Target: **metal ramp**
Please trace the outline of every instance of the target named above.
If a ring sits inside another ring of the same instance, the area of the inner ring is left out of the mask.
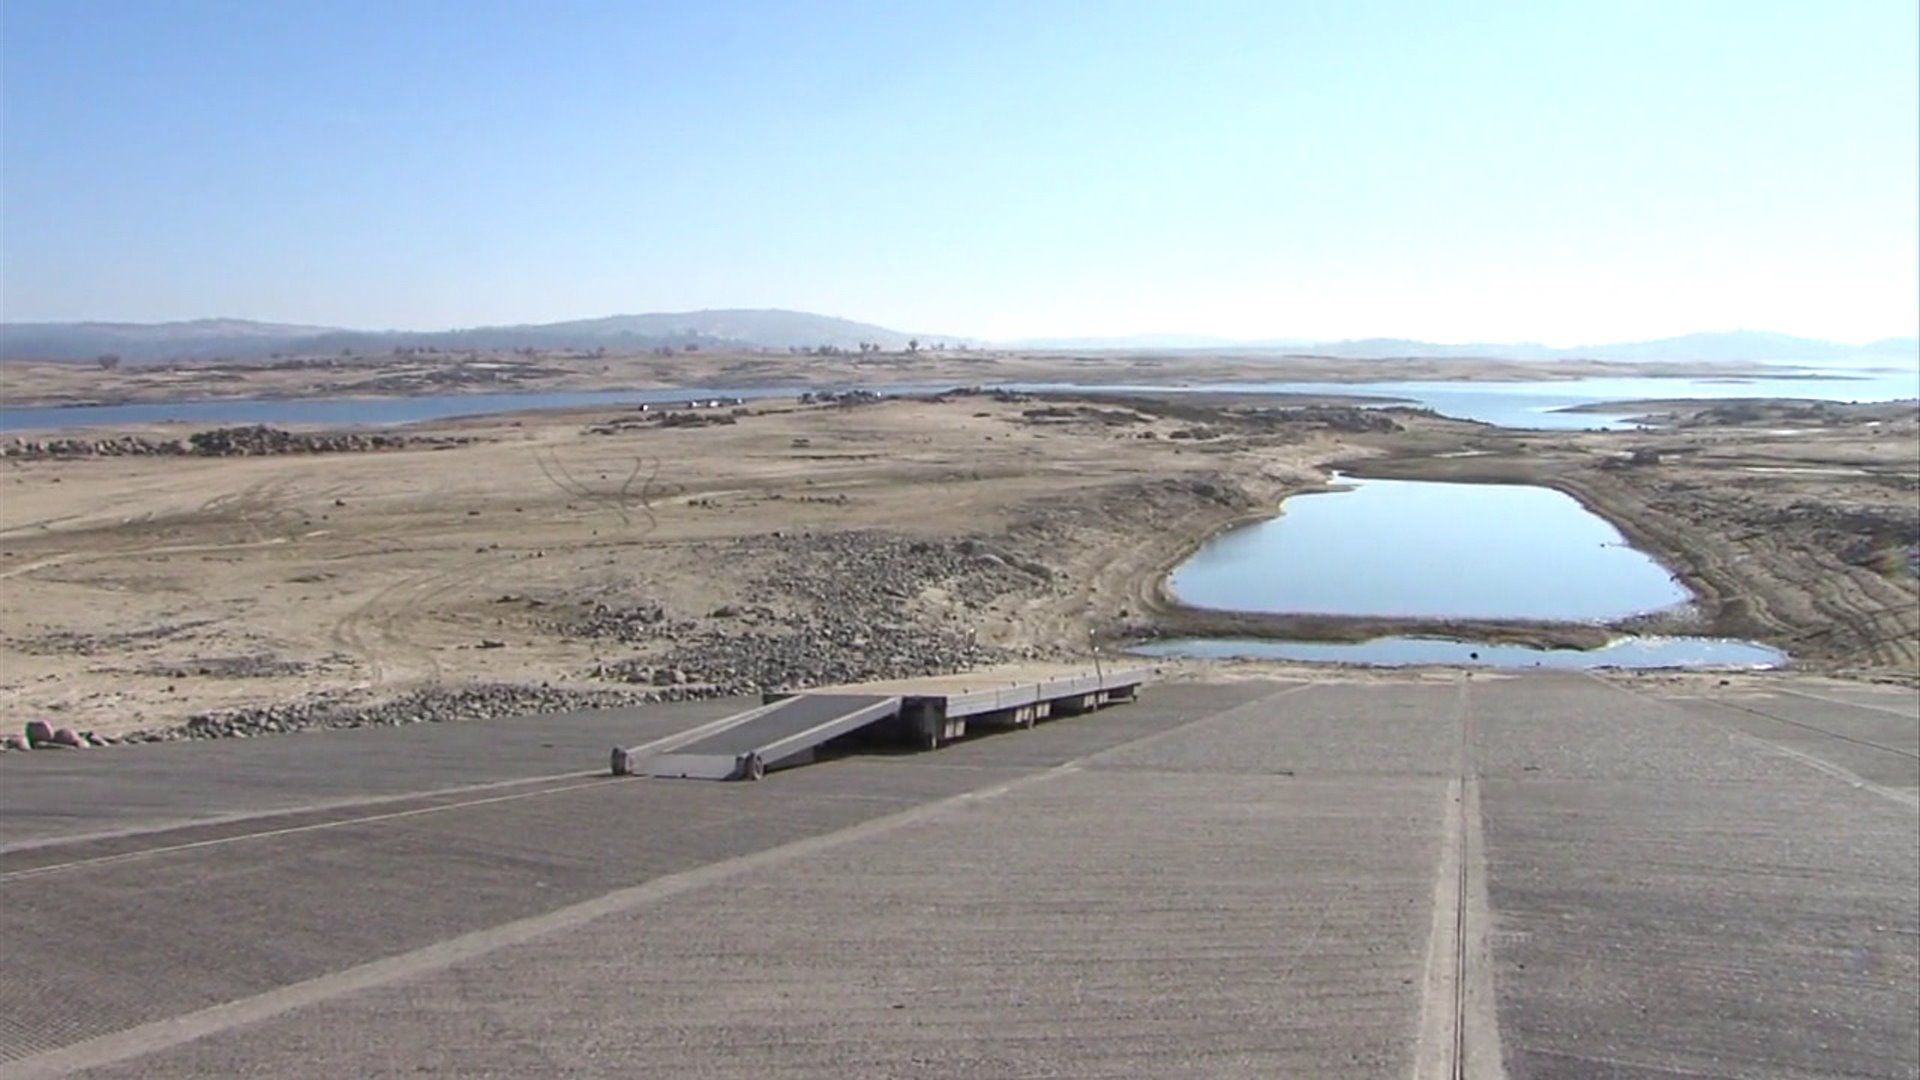
[[[702,726],[660,742],[633,749],[617,748],[613,751],[612,772],[621,775],[727,780],[760,778],[767,770],[809,762],[818,747],[834,738],[899,715],[903,698],[889,695],[810,693],[773,702]]]
[[[772,769],[809,763],[825,743],[855,732],[879,742],[930,750],[968,736],[970,729],[1029,728],[1049,718],[1090,712],[1110,704],[1131,701],[1152,672],[1141,668],[1106,670],[1097,665],[1094,672],[1039,673],[1030,668],[1008,672],[987,671],[809,691],[785,697],[645,745],[612,750],[612,772],[617,775],[724,780],[758,779]]]

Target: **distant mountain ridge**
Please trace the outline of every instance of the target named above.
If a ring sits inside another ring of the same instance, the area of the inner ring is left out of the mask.
[[[542,324],[505,325],[441,331],[377,331],[219,319],[147,324],[102,322],[0,323],[0,359],[89,360],[111,353],[128,362],[211,358],[258,359],[276,355],[326,355],[343,351],[382,352],[397,348],[464,350],[606,348],[612,351],[695,344],[705,347],[772,348],[831,346],[851,349],[866,341],[888,349],[901,349],[916,335],[841,318],[777,309],[726,309],[626,315]]]
[[[1285,352],[1355,359],[1384,359],[1404,357],[1498,359],[1533,361],[1584,359],[1627,361],[1780,361],[1817,362],[1867,358],[1920,359],[1920,337],[1897,337],[1859,344],[1756,331],[1699,332],[1665,339],[1556,348],[1537,343],[1439,343],[1408,339],[1381,338],[1316,341],[1296,338],[1235,340],[1201,335],[1153,334],[1114,338],[1076,338],[1038,339],[1013,343],[1025,347],[1091,350],[1153,348],[1189,351]]]
[[[903,348],[911,340],[979,343],[977,339],[910,333],[836,317],[779,309],[716,309],[699,311],[637,314],[539,324],[503,325],[441,331],[376,331],[219,318],[162,323],[70,322],[0,323],[0,358],[77,361],[113,354],[128,362],[220,358],[251,360],[277,355],[325,355],[410,348],[487,351],[522,348],[631,350],[697,344],[705,348],[810,348],[825,345],[851,349],[866,341],[890,350]],[[1557,348],[1534,343],[1440,343],[1388,338],[1330,341],[1290,338],[1246,340],[1177,334],[1035,339],[1005,343],[1005,347],[1041,349],[1281,352],[1345,358],[1445,357],[1526,360],[1589,359],[1625,361],[1781,361],[1810,363],[1873,358],[1920,361],[1920,337],[1896,337],[1859,345],[1752,330],[1693,334],[1656,340]]]

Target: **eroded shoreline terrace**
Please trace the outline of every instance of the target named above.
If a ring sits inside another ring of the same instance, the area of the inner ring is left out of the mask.
[[[1914,407],[1827,406],[1818,423],[1784,436],[1768,412],[1731,420],[1710,405],[1672,427],[1632,432],[1511,432],[1415,412],[1186,395],[1056,398],[983,393],[845,403],[774,400],[694,411],[536,413],[408,427],[409,444],[352,452],[13,460],[5,468],[0,704],[11,715],[105,736],[173,730],[192,719],[202,735],[701,696],[936,673],[1008,659],[1065,659],[1161,636],[1351,641],[1402,634],[1546,647],[1597,647],[1620,635],[1741,638],[1782,650],[1803,668],[1900,678],[1916,663],[1916,585],[1912,574]],[[1700,600],[1613,624],[1208,611],[1167,597],[1165,576],[1216,532],[1273,514],[1288,494],[1320,489],[1333,474],[1551,486],[1573,494],[1670,569]]]

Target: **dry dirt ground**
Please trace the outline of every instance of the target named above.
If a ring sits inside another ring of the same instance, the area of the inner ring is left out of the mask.
[[[617,414],[527,416],[470,423],[458,433],[480,440],[451,450],[226,458],[132,457],[7,463],[0,551],[0,706],[12,726],[31,717],[101,732],[176,723],[197,712],[346,692],[370,700],[435,684],[551,682],[579,688],[728,683],[676,647],[712,633],[752,639],[813,636],[789,664],[824,663],[813,682],[954,666],[969,654],[1054,650],[1082,595],[1105,588],[1113,574],[1084,576],[1092,556],[1117,565],[1142,562],[1136,551],[1048,551],[1044,567],[1002,547],[1023,526],[1032,534],[1068,506],[1127,503],[1133,516],[1223,520],[1244,508],[1203,483],[1220,471],[1214,456],[1134,434],[1183,422],[1144,421],[1117,428],[1028,422],[1025,404],[968,399],[952,402],[757,409],[734,424],[596,432]],[[1341,445],[1311,435],[1266,454],[1269,496],[1311,477],[1311,464]],[[930,635],[905,632],[907,622],[928,630],[945,651],[867,670],[838,670],[824,652],[861,656]]]
[[[1654,629],[1737,634],[1781,644],[1812,669],[1910,679],[1920,661],[1920,593],[1914,580],[1917,429],[1913,406],[1838,413],[1807,424],[1720,416],[1659,433],[1515,433],[1403,411],[1287,410],[1226,400],[1025,400],[969,395],[846,406],[766,402],[678,427],[629,409],[519,415],[431,425],[425,432],[468,441],[365,453],[8,460],[0,465],[0,718],[10,732],[32,719],[100,734],[166,728],[221,709],[365,707],[392,701],[431,719],[646,695],[691,696],[952,670],[996,660],[1082,656],[1089,645],[1159,632],[1299,632],[1298,619],[1228,619],[1178,608],[1161,589],[1166,571],[1222,526],[1270,514],[1283,496],[1324,483],[1332,466],[1378,475],[1551,483],[1587,501],[1678,572],[1704,599],[1689,616],[1654,620]],[[1596,628],[1500,625],[1456,628],[1522,639],[1594,641]],[[1320,620],[1312,632],[1349,638],[1397,628],[1391,622]],[[482,687],[437,714],[418,694]],[[305,725],[313,714],[269,714],[264,730]]]

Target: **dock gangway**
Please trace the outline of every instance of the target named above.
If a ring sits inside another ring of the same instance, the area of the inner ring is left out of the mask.
[[[616,748],[613,753],[614,774],[703,779],[758,779],[770,769],[805,763],[819,746],[833,739],[898,715],[903,702],[899,695],[825,694],[798,694],[709,723],[678,736],[637,750]]]
[[[771,696],[761,705],[645,745],[612,750],[611,768],[615,775],[724,780],[758,780],[768,771],[812,762],[822,745],[862,731],[883,742],[930,750],[967,735],[969,728],[1025,728],[1052,717],[1091,711],[1107,704],[1132,700],[1149,673],[1147,669],[1129,668],[1114,671],[1005,679],[989,673],[942,677]]]

